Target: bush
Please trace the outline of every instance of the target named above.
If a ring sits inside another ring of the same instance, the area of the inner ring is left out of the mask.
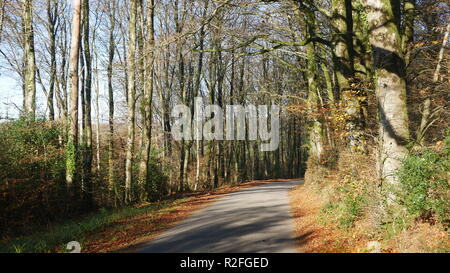
[[[151,151],[149,163],[149,176],[147,184],[148,201],[160,201],[162,197],[168,194],[167,186],[167,182],[168,178],[164,173],[162,166],[162,164],[159,160],[157,151],[152,149]]]
[[[363,207],[365,200],[363,196],[357,196],[355,197],[351,196],[347,196],[347,197],[344,201],[344,210],[342,215],[339,220],[339,222],[340,226],[344,229],[348,229],[354,226],[355,221],[359,219],[362,215],[363,211]]]
[[[23,118],[17,121],[0,124],[0,230],[3,235],[6,230],[16,232],[21,229],[28,227],[30,223],[40,222],[44,223],[52,219],[65,212],[55,213],[61,206],[60,201],[63,197],[61,183],[64,179],[64,150],[60,143],[60,138],[62,130],[58,124],[45,122],[32,122]]]
[[[322,224],[328,222],[324,219],[331,219],[337,223],[341,229],[345,230],[349,230],[354,226],[355,222],[363,216],[364,209],[364,205],[367,203],[366,196],[364,195],[353,196],[350,192],[345,192],[339,199],[333,202],[328,203],[321,209],[322,219]]]
[[[448,223],[450,219],[449,202],[449,185],[450,177],[448,171],[450,168],[450,137],[447,137],[443,149],[434,151],[429,149],[411,154],[404,160],[401,170],[399,172],[400,185],[398,191],[399,203],[405,207],[409,214],[421,219],[425,220],[433,218],[443,223]]]

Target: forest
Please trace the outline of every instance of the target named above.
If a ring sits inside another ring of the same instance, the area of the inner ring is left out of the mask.
[[[317,216],[324,226],[335,226],[341,232],[363,236],[366,241],[382,241],[384,252],[450,252],[448,233],[450,218],[450,91],[450,3],[445,0],[96,0],[0,0],[0,252],[54,252],[80,234],[94,233],[122,218],[152,212],[155,206],[168,206],[180,198],[240,185],[251,181],[304,178],[303,195],[317,196],[321,203]],[[224,117],[224,122],[209,124],[210,136],[196,130],[195,122]],[[58,235],[51,230],[62,225],[72,227]],[[95,219],[95,224],[76,226],[86,218]],[[188,122],[183,124],[177,109],[183,109]],[[243,113],[239,122],[231,120],[239,109]]]

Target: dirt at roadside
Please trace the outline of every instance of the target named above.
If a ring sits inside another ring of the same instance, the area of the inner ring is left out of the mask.
[[[294,217],[296,235],[298,243],[298,250],[302,253],[343,253],[356,252],[368,243],[366,240],[356,233],[350,234],[340,231],[337,226],[329,223],[326,226],[320,223],[319,218],[320,211],[324,204],[315,192],[304,185],[300,185],[292,190],[289,194],[291,206],[291,211]]]
[[[292,190],[289,194],[291,206],[291,211],[294,217],[295,228],[298,244],[298,250],[302,253],[364,253],[371,252],[368,248],[369,243],[374,241],[381,243],[381,248],[380,252],[387,253],[417,253],[440,252],[448,253],[450,249],[450,242],[447,231],[442,227],[428,223],[416,223],[410,228],[403,231],[395,237],[388,239],[383,238],[381,234],[379,238],[369,238],[365,221],[357,221],[354,228],[349,231],[344,231],[331,221],[327,221],[323,224],[320,217],[320,212],[324,204],[318,193],[312,189],[304,185],[300,185]]]

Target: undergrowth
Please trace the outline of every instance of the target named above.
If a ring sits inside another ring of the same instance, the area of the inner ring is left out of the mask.
[[[162,202],[149,204],[145,206],[137,207],[128,207],[117,210],[112,210],[102,209],[97,212],[79,219],[71,220],[59,225],[56,225],[44,232],[35,233],[29,236],[19,238],[12,240],[4,240],[0,244],[0,253],[48,253],[56,251],[59,252],[67,252],[65,248],[67,243],[73,241],[78,241],[83,246],[87,235],[106,227],[119,220],[130,218],[139,215],[150,213],[155,213],[170,208],[183,201],[185,198],[180,199],[168,200]]]
[[[334,224],[341,230],[350,234],[363,233],[367,241],[378,240],[383,243],[383,251],[394,252],[449,252],[450,246],[448,238],[450,218],[450,208],[449,204],[450,188],[450,130],[449,127],[449,137],[433,146],[428,148],[412,149],[410,153],[404,160],[398,174],[400,182],[398,186],[389,188],[381,188],[377,178],[375,166],[375,154],[369,155],[360,155],[340,152],[337,162],[337,166],[330,168],[326,166],[310,165],[306,178],[306,184],[313,187],[321,198],[324,204],[318,216],[318,222],[323,225]],[[394,203],[386,203],[387,191],[393,193],[396,198]]]

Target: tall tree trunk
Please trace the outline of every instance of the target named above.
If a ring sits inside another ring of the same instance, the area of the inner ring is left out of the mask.
[[[316,48],[315,42],[310,42],[306,45],[307,63],[307,73],[306,71],[308,86],[308,98],[309,110],[311,117],[310,137],[311,153],[316,162],[320,162],[322,158],[322,154],[324,150],[323,133],[323,126],[319,119],[318,107],[319,103],[317,79],[316,80],[317,75]],[[314,38],[316,29],[316,22],[314,12],[306,9],[306,34],[308,39]]]
[[[68,118],[69,124],[69,128],[67,148],[66,169],[66,181],[68,186],[71,187],[76,177],[76,171],[78,147],[78,99],[79,79],[78,75],[79,63],[79,55],[81,32],[81,0],[73,0],[73,10],[72,33],[71,35],[72,39],[71,43],[70,60],[69,67],[70,65],[70,117]]]
[[[125,203],[129,204],[132,200],[131,192],[132,188],[133,170],[134,144],[135,144],[135,132],[136,88],[136,49],[137,35],[136,31],[137,13],[137,4],[135,0],[129,1],[130,7],[129,32],[128,57],[128,115],[127,122],[128,126],[127,143],[126,161],[125,199]]]
[[[334,59],[337,82],[342,100],[342,106],[346,114],[346,129],[348,133],[348,146],[352,152],[363,151],[365,150],[362,131],[362,123],[363,118],[361,112],[359,93],[357,89],[353,88],[352,83],[355,83],[353,36],[352,38],[353,28],[352,3],[348,0],[332,0],[334,34],[333,38],[334,54]]]
[[[60,50],[61,63],[59,67],[60,74],[59,76],[59,72],[56,76],[56,93],[57,103],[59,111],[59,115],[63,120],[67,121],[69,116],[68,103],[69,97],[67,87],[68,83],[67,76],[70,72],[68,72],[67,60],[68,52],[68,35],[66,27],[62,27],[61,28],[59,38],[57,43]],[[60,18],[62,26],[65,26],[67,23],[65,17]]]
[[[201,94],[200,89],[202,71],[203,67],[204,49],[204,40],[206,35],[204,26],[202,26],[200,30],[200,39],[199,43],[200,43],[199,47],[200,51],[198,59],[198,65],[196,75],[194,90],[195,94],[194,97],[199,97]],[[200,150],[200,146],[203,142],[199,140],[196,140],[196,173],[194,190],[197,190],[200,180],[200,172],[201,164],[200,159],[201,155]],[[203,14],[203,18],[205,18],[208,9],[209,1],[205,1],[204,11]],[[196,119],[200,119],[200,117],[195,117]]]
[[[333,37],[334,60],[336,69],[336,76],[338,81],[339,87],[341,91],[346,91],[350,89],[350,82],[354,74],[353,51],[353,38],[352,40],[353,23],[351,3],[349,0],[332,0],[332,12],[333,10],[332,18],[334,34]]]
[[[84,123],[82,144],[83,148],[83,180],[86,186],[84,194],[87,202],[92,203],[93,201],[93,186],[91,177],[93,156],[93,148],[92,144],[93,140],[92,119],[92,62],[90,46],[90,0],[82,0],[83,30],[83,57],[85,66],[84,73],[84,97],[83,106],[84,104],[83,119]]]
[[[147,4],[147,40],[145,46],[144,55],[146,67],[145,70],[144,95],[143,100],[143,111],[144,114],[143,119],[143,147],[141,156],[139,180],[140,196],[141,201],[145,201],[147,198],[146,188],[149,177],[149,161],[151,149],[152,125],[152,112],[154,72],[154,58],[155,30],[154,26],[155,12],[155,0],[149,0]]]
[[[101,127],[100,120],[100,111],[99,107],[100,91],[100,74],[99,76],[98,53],[96,43],[94,43],[95,59],[95,78],[96,82],[95,87],[96,93],[95,102],[96,114],[95,112],[96,120],[96,158],[97,164],[96,169],[98,174],[100,172],[101,168],[100,164],[101,160],[100,150],[101,146],[100,125]]]
[[[390,185],[397,185],[399,181],[396,173],[401,166],[401,162],[407,154],[408,151],[406,146],[409,141],[410,135],[408,127],[408,118],[406,98],[405,65],[405,61],[403,56],[401,35],[394,17],[395,9],[390,0],[365,0],[365,4],[368,11],[368,19],[370,30],[370,39],[374,53],[374,60],[376,79],[376,92],[378,104],[380,128],[379,145],[379,169],[380,178]],[[391,192],[388,197],[391,202],[395,199],[395,195]]]
[[[171,131],[170,114],[169,106],[170,104],[170,97],[163,91],[172,89],[171,83],[170,72],[170,47],[168,44],[165,48],[165,53],[160,54],[164,57],[162,63],[163,77],[161,85],[158,89],[158,93],[161,104],[161,125],[163,128],[163,141],[164,145],[163,150],[164,158],[166,158],[168,154],[171,154],[172,148],[170,138]]]
[[[33,17],[33,0],[23,0],[23,12],[22,19],[23,17],[24,35],[24,46],[25,63],[26,65],[24,78],[25,98],[24,112],[33,120],[35,119],[36,111],[36,70],[35,51],[34,40]]]
[[[57,74],[56,76],[57,71],[56,54],[56,27],[58,15],[59,8],[58,7],[58,2],[54,0],[47,0],[47,28],[49,36],[50,41],[49,42],[50,64],[50,75],[49,90],[48,94],[47,103],[49,111],[49,120],[54,120],[55,118],[54,101],[54,97],[56,80]]]
[[[80,54],[80,77],[81,75],[80,82],[80,89],[81,111],[81,122],[80,141],[81,145],[80,146],[80,150],[82,157],[81,163],[83,164],[82,168],[81,177],[82,187],[84,192],[84,182],[83,184],[84,176],[84,169],[85,147],[84,148],[85,141],[84,137],[86,128],[86,121],[85,117],[86,111],[85,86],[86,80],[86,71],[84,55],[83,46],[84,46],[83,41],[83,32],[81,35]],[[82,32],[84,28],[83,23],[83,9],[82,12]],[[83,8],[83,2],[82,4],[82,10]]]
[[[108,121],[109,125],[108,144],[108,188],[111,196],[113,196],[114,204],[116,204],[117,197],[117,193],[116,189],[114,171],[114,98],[113,83],[112,79],[113,75],[113,68],[115,53],[116,46],[115,45],[115,35],[114,35],[116,23],[115,15],[116,15],[115,8],[116,10],[116,0],[111,1],[109,18],[110,26],[108,56],[107,76],[108,80],[108,98],[109,116]]]
[[[352,1],[352,6],[353,10],[352,14],[353,20],[353,34],[354,63],[355,75],[358,79],[363,80],[368,80],[372,79],[372,60],[369,37],[368,36],[368,29],[366,17],[366,13],[363,6],[361,2],[363,0]]]
[[[183,43],[182,39],[179,39],[176,45],[176,52],[178,60],[178,80],[180,88],[181,94],[181,102],[186,105],[188,101],[187,90],[186,78],[185,63],[183,51]],[[179,190],[183,192],[186,190],[186,186],[185,182],[187,170],[185,168],[187,144],[187,141],[183,139],[180,144],[180,149],[179,176],[179,181],[180,185]],[[179,1],[175,0],[174,5],[174,16],[175,30],[177,35],[181,35],[183,28],[182,18],[180,18]],[[183,1],[183,7],[186,3],[186,0]]]
[[[137,27],[137,56],[138,58],[136,62],[137,67],[136,84],[136,89],[137,97],[141,98],[140,101],[140,105],[139,109],[141,114],[140,119],[141,124],[139,127],[141,135],[139,139],[140,142],[138,146],[139,146],[140,155],[142,156],[144,145],[146,125],[145,112],[145,106],[146,102],[144,96],[145,98],[145,70],[146,64],[144,63],[146,58],[145,54],[144,35],[145,37],[146,28],[145,23],[146,19],[145,17],[144,0],[137,0]],[[138,195],[138,199],[140,199],[141,190],[140,175],[140,164],[139,165],[139,173],[137,179],[138,181],[137,186]],[[140,159],[140,163],[143,162]]]

